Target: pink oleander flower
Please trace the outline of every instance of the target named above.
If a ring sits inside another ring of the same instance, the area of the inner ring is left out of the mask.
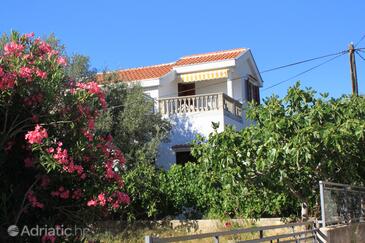
[[[224,227],[229,228],[232,226],[231,222],[225,222]]]
[[[36,76],[42,79],[46,79],[47,77],[47,73],[38,69],[36,71]]]
[[[41,40],[37,41],[39,42],[38,48],[44,53],[48,53],[52,51],[52,47],[47,43]]]
[[[1,78],[4,74],[3,68],[1,66],[0,68],[0,76]]]
[[[117,191],[116,193],[117,195],[117,200],[119,203],[126,204],[130,204],[130,197],[125,193]]]
[[[43,95],[40,93],[37,94],[32,96],[26,97],[24,99],[24,104],[28,106],[30,106],[38,104],[42,102],[43,100]]]
[[[78,199],[82,198],[83,194],[82,190],[81,189],[77,189],[73,191],[72,194],[72,199],[78,200]]]
[[[88,127],[90,130],[94,130],[95,128],[95,123],[94,119],[90,119],[88,122]]]
[[[92,206],[97,206],[97,201],[95,200],[90,200],[87,202],[87,206],[91,207]]]
[[[47,152],[51,154],[52,153],[55,151],[53,147],[51,147],[47,149]]]
[[[69,198],[69,194],[70,194],[69,190],[67,190],[60,193],[60,198],[64,199],[68,199]]]
[[[52,56],[55,55],[55,56],[59,54],[59,51],[55,50],[52,49],[49,53],[48,51],[48,56]]]
[[[39,202],[37,198],[33,193],[34,192],[30,192],[27,194],[27,198],[30,203],[32,207],[37,208],[43,208],[44,206],[44,204]]]
[[[100,205],[103,206],[107,205],[106,204],[106,201],[104,193],[100,193],[98,196],[98,200]]]
[[[106,109],[107,105],[105,98],[105,95],[97,83],[95,82],[81,83],[79,82],[75,84],[77,88],[87,90],[89,94],[95,94],[98,98],[101,105],[104,110]]]
[[[56,240],[56,236],[52,234],[48,233],[48,234],[42,236],[41,241],[43,243],[45,243],[49,241],[52,243],[54,243]]]
[[[57,63],[64,66],[68,65],[67,64],[67,62],[66,58],[65,58],[61,56],[59,58],[58,56]]]
[[[83,181],[86,177],[86,174],[84,173],[82,173],[80,177]]]
[[[32,69],[28,67],[21,67],[19,71],[19,76],[22,78],[27,79],[27,81],[31,81],[32,77]]]
[[[41,144],[43,139],[46,138],[48,138],[48,134],[46,130],[44,128],[37,124],[35,128],[35,130],[31,131],[27,131],[29,132],[25,135],[25,139],[28,140],[28,143],[33,144]]]
[[[25,47],[23,45],[19,44],[15,43],[17,42],[12,41],[12,42],[5,44],[4,49],[4,55],[11,55],[13,54],[17,56],[20,56]]]
[[[24,37],[27,38],[33,38],[34,36],[34,32],[32,32],[24,34]]]
[[[89,130],[84,130],[86,131],[82,131],[84,136],[86,137],[89,142],[93,141],[93,137],[92,132],[91,134]]]
[[[0,90],[3,90],[13,88],[15,85],[16,79],[16,75],[12,73],[4,73],[2,76],[1,80],[0,78]]]
[[[53,156],[53,158],[57,160],[60,164],[69,164],[69,158],[67,149],[62,149],[61,147],[57,147],[56,149],[56,153]]]

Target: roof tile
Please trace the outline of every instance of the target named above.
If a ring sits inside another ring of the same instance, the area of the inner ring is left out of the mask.
[[[178,66],[191,65],[195,64],[213,62],[217,61],[233,59],[239,56],[246,49],[242,48],[237,49],[229,50],[213,52],[209,53],[192,55],[181,57],[177,62],[143,67],[120,70],[114,72],[118,75],[118,79],[125,82],[159,78],[166,74],[173,69],[174,66]],[[97,77],[97,81],[101,83],[105,81],[103,75],[99,74]]]

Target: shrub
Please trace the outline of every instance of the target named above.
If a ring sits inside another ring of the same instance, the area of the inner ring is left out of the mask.
[[[1,48],[0,59],[0,148],[1,208],[0,217],[2,228],[12,224],[25,225],[46,224],[50,227],[56,224],[79,224],[99,216],[107,216],[111,212],[121,210],[129,201],[129,196],[124,192],[121,174],[125,160],[123,154],[114,144],[111,136],[98,134],[95,129],[94,123],[101,111],[107,109],[104,94],[95,82],[81,83],[69,79],[65,73],[66,58],[44,41],[29,34],[22,35],[12,32],[8,42]]]

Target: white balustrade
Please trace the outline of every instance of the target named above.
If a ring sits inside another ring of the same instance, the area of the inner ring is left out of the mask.
[[[238,118],[242,118],[242,104],[236,100],[230,97],[223,93],[214,93],[210,94],[198,95],[164,98],[158,99],[159,105],[159,111],[162,115],[181,114],[195,112],[200,112],[216,110],[223,110]]]

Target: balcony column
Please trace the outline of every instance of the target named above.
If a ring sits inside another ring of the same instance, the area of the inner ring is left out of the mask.
[[[233,82],[231,77],[231,73],[232,72],[228,71],[227,84],[227,95],[233,98]]]

